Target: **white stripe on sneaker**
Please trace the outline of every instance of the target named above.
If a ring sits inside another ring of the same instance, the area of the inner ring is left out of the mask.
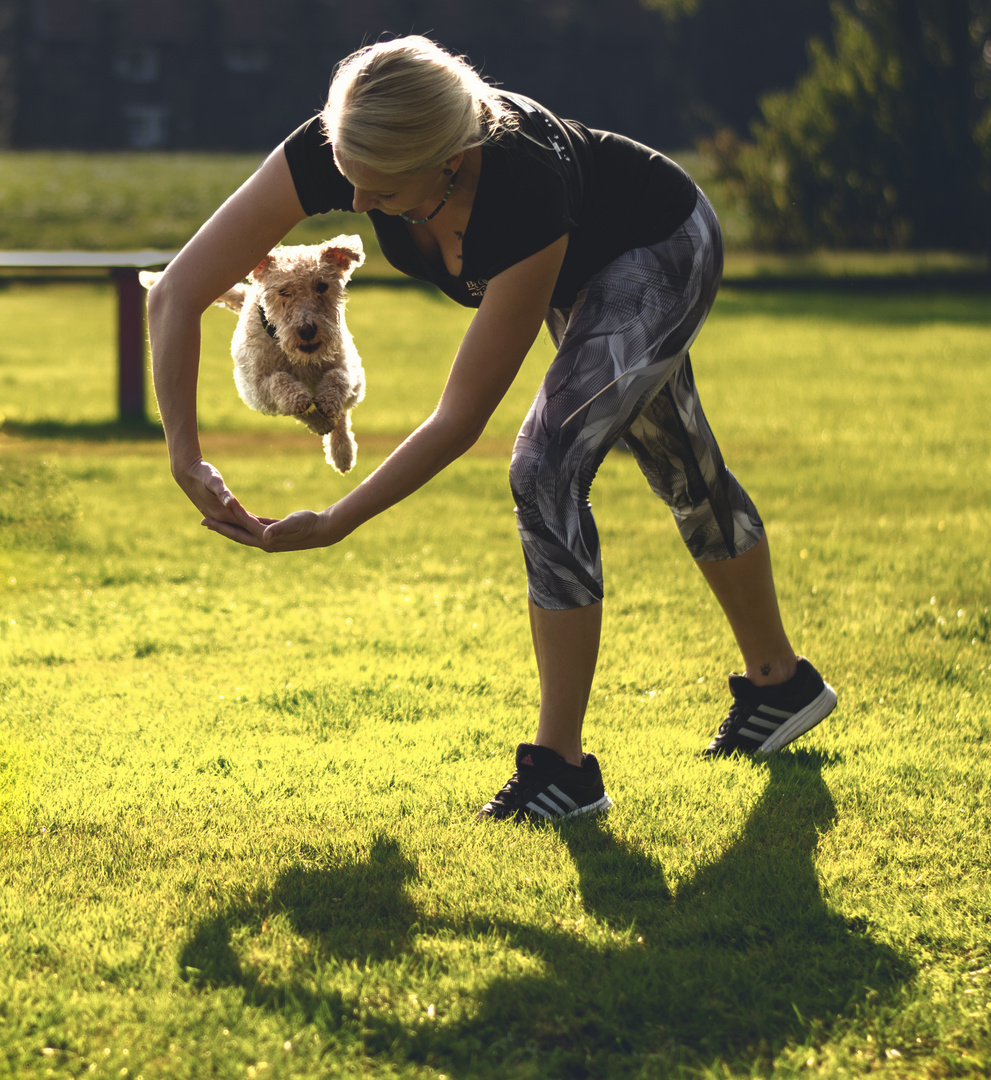
[[[764,704],[760,704],[757,708],[756,712],[765,714],[768,716],[775,717],[781,720],[786,719],[793,715],[793,711],[776,709]]]
[[[564,804],[567,809],[573,811],[579,808],[579,804],[572,799],[554,784],[548,786],[547,791],[552,794]],[[540,797],[546,799],[546,795],[542,793]]]
[[[807,706],[793,715],[790,720],[782,724],[773,734],[769,736],[759,748],[759,752],[766,756],[786,745],[815,726],[829,714],[835,706],[837,701],[836,693],[828,683],[824,683],[824,688],[816,698]]]
[[[547,794],[542,792],[535,798],[550,810],[550,816],[562,816],[566,812],[564,807],[561,806],[552,799],[547,796]],[[528,805],[534,805],[532,802]]]
[[[592,804],[582,806],[572,803],[574,809],[567,812],[554,804],[552,800],[548,799],[542,794],[538,798],[544,798],[547,803],[553,807],[556,813],[552,813],[534,801],[527,803],[527,807],[545,819],[550,819],[555,817],[570,818],[602,811],[607,811],[614,805],[612,799],[605,793]]]
[[[560,789],[557,785],[551,784],[544,792],[540,792],[533,801],[527,803],[528,808],[546,819],[557,817],[564,818],[575,816],[611,806],[611,801],[606,794],[594,803],[587,806],[582,806]]]

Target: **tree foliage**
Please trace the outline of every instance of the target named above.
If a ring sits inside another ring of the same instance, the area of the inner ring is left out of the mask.
[[[694,139],[725,125],[743,134],[757,113],[757,99],[768,91],[790,86],[804,69],[808,38],[830,33],[830,0],[706,0],[640,0],[645,6],[660,14],[665,29],[660,37],[659,61],[673,76],[672,92],[656,100],[665,111],[677,113]]]
[[[835,3],[832,48],[817,39],[809,44],[809,68],[791,90],[766,94],[760,101],[761,118],[751,126],[752,141],[746,142],[724,129],[702,146],[724,180],[734,189],[751,216],[755,244],[775,248],[910,246],[991,250],[991,2],[987,0],[857,0],[856,5]]]

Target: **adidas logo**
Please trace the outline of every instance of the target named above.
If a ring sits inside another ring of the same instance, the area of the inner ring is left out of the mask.
[[[523,758],[521,759],[520,764],[532,767],[534,763],[530,754],[528,754]]]

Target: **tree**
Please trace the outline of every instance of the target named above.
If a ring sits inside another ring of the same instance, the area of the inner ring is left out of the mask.
[[[640,2],[659,13],[664,27],[660,61],[672,73],[672,92],[657,100],[659,106],[676,114],[691,140],[724,125],[743,135],[757,114],[757,99],[765,93],[790,86],[803,71],[807,57],[806,43],[810,37],[828,35],[830,27],[830,0],[644,0]]]
[[[809,46],[810,67],[790,91],[767,94],[760,102],[762,118],[751,126],[752,143],[722,131],[702,148],[747,207],[753,221],[755,244],[778,248],[907,246],[991,250],[991,0],[857,0],[855,7],[838,2],[834,7],[834,48],[814,39]]]

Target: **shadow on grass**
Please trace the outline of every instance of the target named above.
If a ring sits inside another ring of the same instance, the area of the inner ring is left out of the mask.
[[[871,939],[864,920],[846,921],[826,904],[814,863],[819,837],[832,826],[836,809],[822,776],[823,756],[801,752],[779,754],[766,762],[768,782],[736,842],[671,896],[662,868],[649,851],[629,846],[611,833],[605,818],[568,823],[559,829],[577,868],[585,911],[621,934],[598,947],[567,931],[480,918],[452,927],[418,913],[405,890],[416,869],[393,839],[378,838],[365,861],[349,860],[324,869],[294,867],[281,874],[270,896],[231,910],[197,927],[179,959],[184,975],[203,988],[238,985],[249,1005],[300,1012],[328,1038],[328,1046],[361,1043],[366,1054],[396,1063],[423,1062],[453,1077],[570,1077],[662,1075],[732,1062],[748,1071],[768,1067],[782,1046],[814,1044],[825,1038],[837,1022],[895,993],[915,972],[894,950]],[[496,934],[510,949],[538,959],[539,974],[496,978],[479,994],[468,1017],[413,1028],[385,1012],[364,1011],[348,992],[314,993],[295,980],[274,986],[240,961],[232,937],[262,924],[266,911],[283,911],[298,933],[311,937],[322,956],[356,962],[398,961],[413,955],[412,935],[452,932],[474,938]]]

